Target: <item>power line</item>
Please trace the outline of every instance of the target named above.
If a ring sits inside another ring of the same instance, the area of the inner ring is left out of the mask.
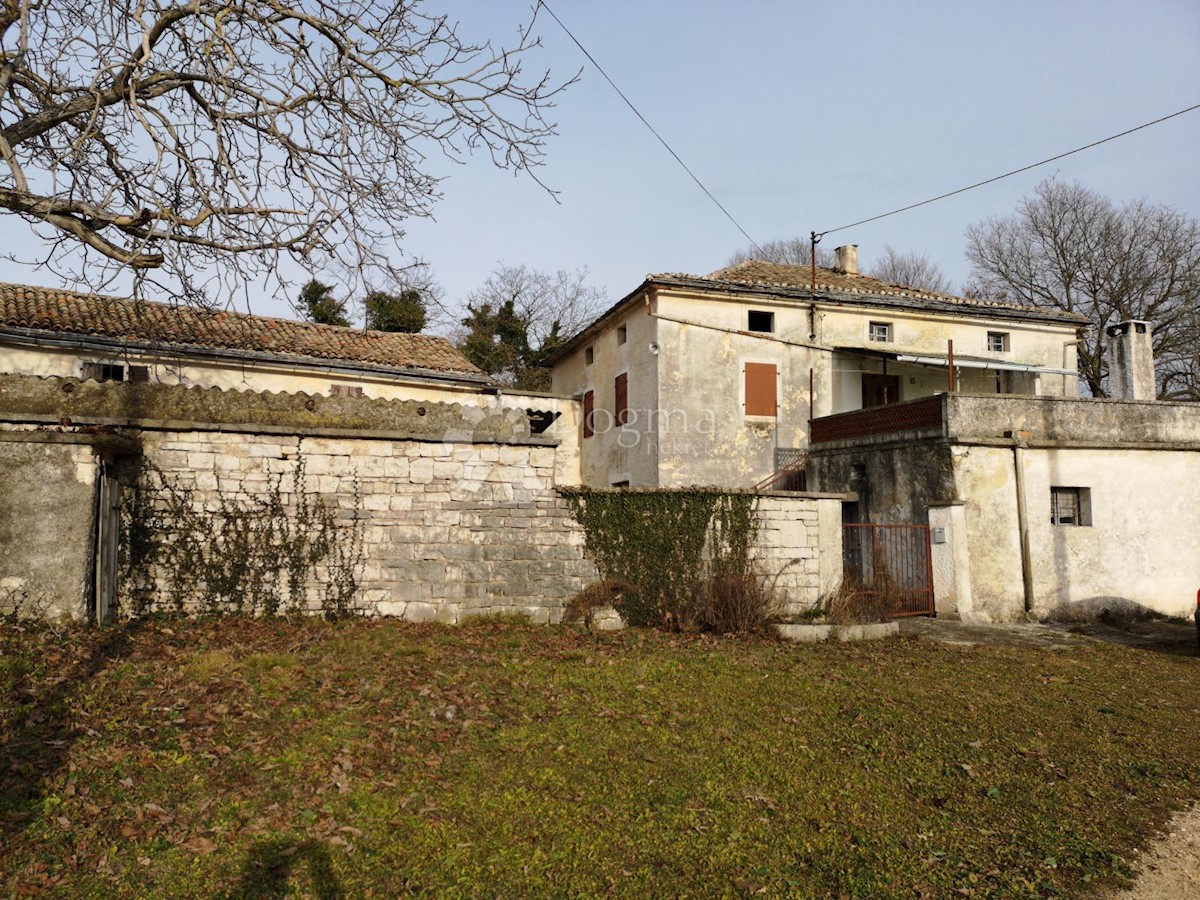
[[[538,0],[538,6],[544,8],[638,118],[687,173],[691,178],[748,241],[757,252],[762,252],[759,246],[728,210],[701,181],[676,152],[621,90],[603,68],[548,5],[544,0]]]
[[[935,197],[852,223],[817,233],[818,237],[872,222],[942,200],[998,181],[1033,169],[1117,139],[1195,110],[1200,109],[1200,103],[1104,138],[1040,161]]]

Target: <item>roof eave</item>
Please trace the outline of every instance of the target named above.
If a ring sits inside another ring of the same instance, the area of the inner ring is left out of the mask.
[[[484,373],[408,366],[386,366],[357,360],[331,359],[230,348],[218,348],[169,342],[154,342],[116,338],[100,335],[75,333],[49,329],[38,329],[13,326],[0,326],[0,337],[6,336],[45,346],[92,348],[97,350],[136,351],[147,354],[168,352],[182,356],[242,362],[253,361],[310,369],[335,370],[344,372],[405,377],[483,385],[493,385],[492,379]]]

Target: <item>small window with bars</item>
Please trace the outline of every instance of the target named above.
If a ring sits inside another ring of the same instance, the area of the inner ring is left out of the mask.
[[[1090,489],[1085,487],[1075,487],[1053,486],[1051,490],[1051,521],[1053,525],[1076,526],[1090,526],[1092,522]]]
[[[869,322],[868,336],[870,341],[879,342],[891,342],[893,338],[892,323],[888,322]]]

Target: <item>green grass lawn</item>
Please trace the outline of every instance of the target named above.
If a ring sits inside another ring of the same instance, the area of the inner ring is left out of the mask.
[[[494,623],[448,629],[383,622],[228,621],[149,623],[102,631],[6,630],[0,637],[0,880],[4,894],[216,896],[702,896],[893,897],[1078,895],[1128,875],[1130,855],[1177,806],[1200,796],[1199,662],[1190,658],[1098,644],[1066,651],[942,646],[907,639],[868,644],[801,646],[634,631],[612,636]]]

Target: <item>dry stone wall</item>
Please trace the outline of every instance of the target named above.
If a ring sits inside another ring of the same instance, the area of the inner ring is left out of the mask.
[[[319,613],[349,575],[353,580],[348,609],[421,621],[457,622],[472,615],[517,611],[539,622],[557,622],[564,602],[596,576],[594,567],[584,556],[582,530],[554,488],[555,447],[551,446],[186,432],[144,432],[137,478],[161,513],[168,507],[167,489],[210,520],[228,509],[260,510],[278,498],[284,516],[296,516],[300,491],[307,493],[307,502],[330,510],[336,526],[331,540],[341,546],[304,569],[302,587],[283,604]],[[167,553],[154,571],[124,582],[121,600],[124,609],[162,608],[178,590]],[[192,597],[183,605],[194,610],[204,585],[192,584]]]

